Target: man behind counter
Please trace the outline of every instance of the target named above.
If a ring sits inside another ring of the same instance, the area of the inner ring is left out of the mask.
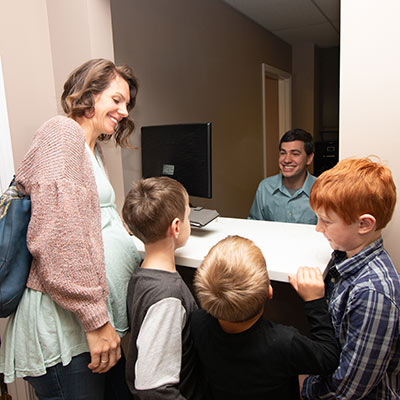
[[[249,219],[284,222],[310,224],[317,224],[317,217],[309,205],[309,197],[311,188],[316,179],[307,171],[307,167],[312,163],[314,156],[314,145],[311,134],[301,129],[294,129],[285,133],[280,141],[279,148],[280,153],[279,160],[279,165],[281,173],[264,179],[260,182],[250,210]]]

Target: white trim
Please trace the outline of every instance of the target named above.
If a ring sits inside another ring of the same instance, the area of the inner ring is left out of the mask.
[[[267,154],[266,150],[267,146],[266,141],[267,140],[266,135],[266,111],[265,113],[266,101],[265,91],[266,81],[266,64],[262,64],[262,105],[263,127],[263,174],[264,178],[267,177]]]
[[[292,112],[291,108],[292,100],[292,95],[291,90],[292,84],[292,80],[291,76],[288,78],[279,80],[278,90],[279,102],[279,133],[280,139],[283,135],[283,134],[292,128],[292,120],[291,116]]]
[[[8,117],[6,100],[4,83],[2,70],[1,57],[0,58],[0,193],[2,193],[7,187],[14,173],[14,164],[13,157],[10,134]]]
[[[291,115],[292,115],[291,106],[292,100],[291,96],[292,80],[291,74],[272,66],[262,63],[262,103],[263,111],[262,109],[263,119],[263,161],[264,177],[267,177],[267,158],[266,145],[267,141],[266,122],[266,116],[265,81],[266,76],[278,79],[278,91],[279,113],[279,136],[281,137],[287,131],[291,129],[292,121]]]

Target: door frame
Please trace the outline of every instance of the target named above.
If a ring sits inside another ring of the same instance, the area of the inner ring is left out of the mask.
[[[266,153],[267,141],[266,114],[266,98],[265,94],[266,86],[266,77],[270,77],[278,80],[278,93],[279,115],[279,137],[281,138],[285,132],[291,129],[292,123],[292,75],[289,73],[267,64],[262,63],[262,104],[263,126],[263,167],[264,177],[267,177],[267,151]]]

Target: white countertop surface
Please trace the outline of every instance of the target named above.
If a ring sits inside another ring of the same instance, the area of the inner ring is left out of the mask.
[[[203,228],[192,228],[192,232],[186,245],[182,248],[176,250],[176,265],[198,268],[211,247],[219,241],[229,235],[238,235],[251,239],[262,251],[266,260],[270,278],[277,281],[288,282],[288,274],[295,274],[299,266],[319,267],[324,274],[332,250],[328,242],[321,233],[315,232],[315,225],[298,224],[275,222],[219,217]],[[140,254],[144,257],[144,244],[133,235],[133,239]]]

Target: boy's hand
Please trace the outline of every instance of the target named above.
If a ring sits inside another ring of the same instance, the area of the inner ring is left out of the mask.
[[[299,386],[300,398],[301,400],[305,400],[304,399],[301,395],[302,390],[305,379],[309,376],[307,375],[298,375]]]
[[[319,268],[300,267],[297,272],[297,280],[293,275],[289,275],[289,282],[299,295],[304,301],[309,301],[318,299],[324,297],[325,288],[323,279],[322,274]]]

